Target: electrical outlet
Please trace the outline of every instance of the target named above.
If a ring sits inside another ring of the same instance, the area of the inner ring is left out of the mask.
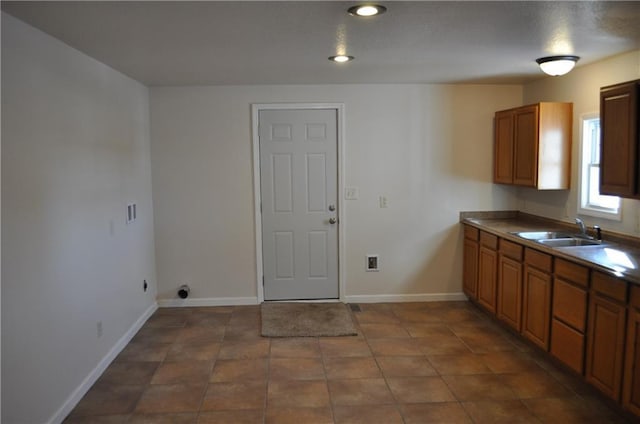
[[[370,254],[366,255],[366,271],[369,272],[375,272],[379,271],[379,255],[373,255]]]
[[[102,321],[98,321],[96,326],[97,328],[97,337],[100,338],[103,334],[103,325]]]

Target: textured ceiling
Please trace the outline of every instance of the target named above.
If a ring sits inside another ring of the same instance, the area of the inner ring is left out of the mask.
[[[405,2],[387,1],[388,12],[380,16],[363,19],[350,16],[345,11],[356,2],[272,1],[202,2],[3,2],[1,9],[147,85],[398,83],[520,83],[543,76],[535,63],[535,58],[555,54],[574,54],[582,57],[577,66],[640,47],[640,2],[564,2],[482,2]],[[327,57],[342,52],[356,57],[353,62],[339,65],[328,61]]]

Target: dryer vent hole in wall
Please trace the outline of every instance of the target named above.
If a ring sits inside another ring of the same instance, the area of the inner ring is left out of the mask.
[[[379,271],[379,255],[366,255],[366,271]]]
[[[185,285],[180,286],[178,290],[178,295],[181,299],[185,299],[189,296],[190,290],[190,289],[188,285],[184,284]]]

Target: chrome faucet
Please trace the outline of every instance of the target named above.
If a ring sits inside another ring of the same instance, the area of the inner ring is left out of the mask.
[[[602,239],[601,228],[597,225],[592,226],[595,233],[595,236],[590,236],[587,232],[587,228],[582,219],[578,218],[575,218],[575,223],[579,226],[580,230],[580,236],[587,239],[596,240],[601,241]]]
[[[575,223],[579,226],[580,230],[580,234],[585,237],[589,237],[587,234],[587,230],[585,225],[582,219],[578,218],[575,218]]]

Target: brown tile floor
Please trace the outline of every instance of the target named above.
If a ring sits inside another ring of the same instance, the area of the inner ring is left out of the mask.
[[[64,423],[177,423],[304,423],[382,423],[619,423],[626,422],[618,410],[578,379],[558,368],[527,345],[511,335],[466,301],[427,303],[361,304],[362,311],[352,313],[361,333],[357,337],[268,339],[260,336],[260,306],[159,309],[148,321],[71,413]]]

